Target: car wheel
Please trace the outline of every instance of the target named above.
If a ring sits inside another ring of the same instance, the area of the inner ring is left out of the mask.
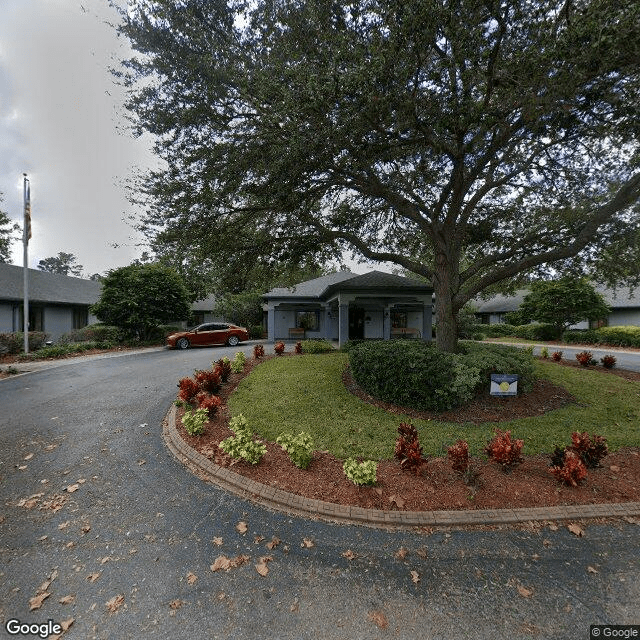
[[[187,349],[190,345],[189,340],[186,338],[180,338],[176,343],[176,347],[180,349]]]
[[[239,340],[237,336],[236,336],[233,335],[228,338],[228,342],[229,346],[236,346],[239,342]]]

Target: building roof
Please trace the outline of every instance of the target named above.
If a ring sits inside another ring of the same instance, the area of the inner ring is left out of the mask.
[[[359,290],[370,290],[393,291],[403,290],[409,292],[431,293],[432,289],[428,284],[393,274],[376,271],[372,271],[361,275],[346,271],[341,271],[297,284],[290,288],[276,288],[265,294],[264,298],[316,299],[320,299],[338,291]]]
[[[475,300],[476,309],[476,313],[504,313],[514,311],[518,309],[529,290],[527,289],[520,289],[513,296],[497,295],[486,300]],[[621,309],[640,308],[640,291],[631,290],[627,287],[616,289],[611,289],[603,287],[595,287],[596,291],[603,295],[606,302],[611,309]]]
[[[29,301],[39,303],[91,305],[98,301],[101,291],[101,286],[100,282],[58,274],[54,274],[34,269],[28,269],[28,285]],[[0,300],[14,301],[18,302],[23,300],[23,267],[7,264],[0,264]]]

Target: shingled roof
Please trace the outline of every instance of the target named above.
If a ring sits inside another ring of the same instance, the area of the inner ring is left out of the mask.
[[[397,291],[402,290],[407,292],[428,293],[432,292],[432,288],[424,283],[397,275],[378,271],[372,271],[361,275],[346,271],[341,271],[297,284],[290,288],[275,288],[264,295],[265,298],[321,299],[336,291],[363,290]]]
[[[91,305],[98,301],[101,291],[101,286],[100,282],[58,274],[54,274],[32,269],[28,269],[28,283],[29,301],[37,303],[64,304]],[[0,301],[22,301],[24,296],[23,289],[23,267],[7,264],[0,264]]]

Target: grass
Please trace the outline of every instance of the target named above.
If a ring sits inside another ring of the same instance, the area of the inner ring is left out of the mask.
[[[568,406],[545,415],[499,423],[484,423],[479,425],[417,420],[401,415],[393,415],[366,403],[349,393],[341,382],[341,375],[349,356],[343,353],[321,355],[307,355],[272,359],[263,363],[241,382],[228,403],[233,415],[243,413],[252,429],[262,437],[272,441],[283,432],[296,434],[304,430],[312,435],[316,450],[326,450],[341,459],[360,456],[367,459],[392,459],[399,422],[411,420],[417,428],[424,453],[433,456],[446,455],[446,448],[461,438],[468,441],[471,454],[478,455],[493,435],[495,427],[511,430],[514,437],[524,439],[524,454],[551,453],[555,445],[569,445],[572,431],[595,433],[606,437],[611,452],[621,447],[640,446],[640,383],[596,371],[571,368],[543,362],[537,363],[538,375],[566,388],[577,398],[579,404]]]

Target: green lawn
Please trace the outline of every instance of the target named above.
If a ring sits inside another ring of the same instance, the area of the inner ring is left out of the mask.
[[[327,450],[341,459],[354,456],[380,460],[392,458],[399,422],[409,420],[406,416],[390,414],[361,401],[346,390],[341,381],[341,375],[348,358],[345,353],[274,358],[262,364],[243,380],[229,402],[232,415],[243,413],[256,434],[273,441],[282,432],[298,433],[303,430],[311,433],[317,450]],[[552,452],[555,445],[569,444],[572,431],[595,433],[606,437],[611,451],[626,446],[640,446],[640,383],[595,371],[563,367],[550,363],[538,362],[539,375],[567,388],[578,400],[579,405],[572,405],[541,416],[497,424],[502,430],[511,429],[512,435],[525,440],[524,454]],[[485,423],[480,425],[411,420],[418,430],[422,447],[426,455],[444,455],[449,445],[461,438],[468,440],[472,454],[479,454],[486,443],[492,436],[495,423]]]

